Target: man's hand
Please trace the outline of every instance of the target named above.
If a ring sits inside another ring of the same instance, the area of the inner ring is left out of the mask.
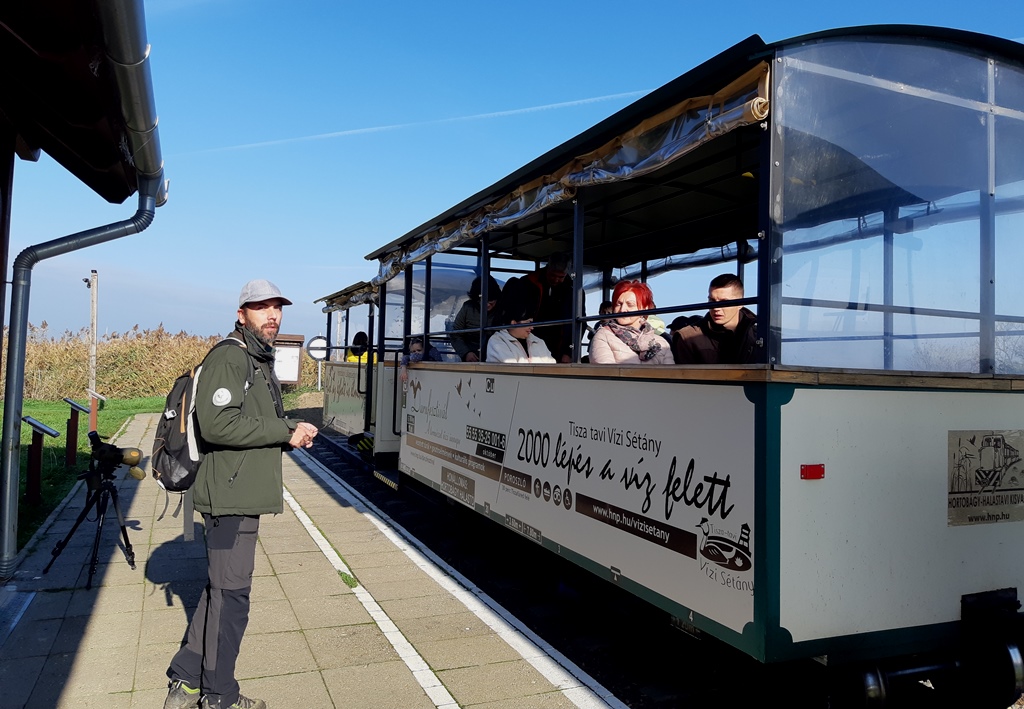
[[[292,433],[289,443],[293,448],[308,448],[312,446],[312,442],[318,433],[318,429],[311,424],[304,422],[299,422],[296,428]]]
[[[480,360],[478,356],[475,352],[468,352],[464,361],[469,362],[479,362]]]

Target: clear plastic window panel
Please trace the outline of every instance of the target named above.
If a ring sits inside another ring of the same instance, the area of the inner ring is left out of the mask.
[[[997,316],[1024,317],[1024,280],[1021,276],[1021,266],[1024,262],[1024,74],[1018,70],[1008,74],[1003,72],[1003,84],[1010,84],[1009,77],[1016,79],[1016,93],[1009,96],[1019,108],[1019,113],[996,117],[995,134],[999,151],[995,154],[997,183],[995,198],[995,307]],[[1004,96],[1011,93],[997,86],[997,95]],[[1002,371],[999,367],[999,349],[997,341],[997,371]]]
[[[984,58],[941,49],[879,38],[856,39],[828,40],[795,48],[787,52],[787,58],[810,64],[811,70],[828,71],[834,74],[851,74],[861,81],[869,80],[875,83],[889,82],[978,101],[986,101],[989,66]]]
[[[983,235],[988,233],[989,187],[993,180],[988,156],[1017,141],[1013,126],[994,147],[990,137],[987,60],[934,47],[883,43],[824,42],[785,53],[776,101],[778,152],[783,158],[780,186],[782,210],[775,215],[783,233],[782,298],[782,363],[803,365],[973,372],[979,369],[979,322],[982,300]],[[1011,184],[1024,154],[1011,145],[1013,163],[994,181]]]
[[[995,63],[995,97],[997,105],[1019,112],[1024,112],[1024,70],[1018,67],[1011,66],[1001,63]]]
[[[386,307],[382,323],[379,311],[376,315],[378,318],[377,327],[383,327],[388,349],[396,349],[401,347],[404,330],[405,292],[406,272],[402,272],[386,283]],[[413,308],[413,333],[418,331],[417,325],[415,321],[416,304],[414,299]],[[419,312],[422,313],[422,299],[421,299]],[[416,282],[416,274],[414,273],[412,282]]]
[[[451,330],[456,316],[463,304],[468,298],[468,293],[477,273],[478,258],[474,255],[445,253],[434,256],[432,262],[430,331],[434,333],[443,333]],[[444,337],[432,337],[432,344],[439,344],[433,340],[442,341]]]
[[[328,361],[344,361],[346,311],[336,311],[330,313],[331,322],[332,340],[329,344],[333,349],[329,350]]]
[[[995,354],[997,373],[1006,374],[1024,374],[1024,324],[1012,322],[996,322]]]
[[[952,372],[975,373],[979,372],[979,320],[968,318],[935,317],[922,315],[894,315],[893,320],[893,335],[892,342],[894,369],[899,370],[930,372]]]
[[[883,317],[881,313],[832,308],[785,305],[781,308],[783,336],[781,359],[785,363],[797,363],[814,366],[823,366],[848,369],[882,369],[884,364],[882,340],[883,330]]]

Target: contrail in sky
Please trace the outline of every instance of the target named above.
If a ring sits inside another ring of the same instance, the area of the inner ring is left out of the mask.
[[[629,92],[531,107],[426,121],[360,128],[314,135],[229,146],[185,153],[185,155],[192,155],[267,147],[318,140],[397,130],[408,128],[496,118],[581,106],[599,102],[633,98],[645,95],[648,91]]]

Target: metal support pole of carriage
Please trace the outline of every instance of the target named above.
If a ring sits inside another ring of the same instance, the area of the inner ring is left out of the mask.
[[[374,307],[372,301],[369,306],[367,341],[367,349],[365,361],[366,373],[366,385],[364,400],[364,433],[371,432],[373,403],[373,384],[374,366],[377,348],[372,345],[376,340],[375,335]],[[379,307],[383,314],[386,298],[386,285],[381,285]],[[380,341],[382,342],[382,335]]]
[[[979,302],[981,315],[979,345],[979,372],[983,374],[994,373],[996,369],[995,325],[996,307],[995,281],[996,273],[996,206],[995,202],[996,186],[996,119],[990,112],[985,120],[986,138],[986,189],[980,196],[980,236],[980,293]],[[997,105],[995,67],[991,59],[988,63],[987,97],[990,105]]]
[[[782,254],[781,237],[771,216],[773,212],[774,196],[782,192],[782,170],[773,166],[782,164],[782,142],[778,141],[777,149],[773,144],[773,135],[766,120],[760,124],[761,134],[758,149],[759,174],[758,193],[758,258],[757,262],[758,286],[757,328],[760,352],[757,362],[778,363],[781,352],[781,337]]]
[[[403,305],[404,309],[403,326],[403,353],[408,354],[408,344],[412,334],[411,316],[413,305],[413,265],[408,265],[404,270],[404,280]]]
[[[344,347],[348,347],[350,342],[350,316],[351,310],[344,310]]]
[[[424,296],[424,324],[423,351],[424,357],[430,348],[429,333],[431,330],[430,322],[431,318],[431,300],[432,278],[432,257],[428,256],[425,261]]]
[[[483,362],[486,358],[486,329],[488,325],[488,317],[489,313],[487,306],[491,298],[489,285],[490,277],[490,233],[484,233],[480,239],[478,258],[478,271],[480,278],[480,313],[477,337],[479,361]]]
[[[883,314],[883,369],[892,370],[894,366],[894,317],[891,309],[894,303],[894,232],[892,226],[898,216],[898,209],[892,208],[884,212],[883,236],[883,303],[885,307]]]
[[[573,253],[572,274],[574,286],[572,293],[572,324],[571,329],[572,363],[580,363],[582,346],[582,335],[583,299],[582,283],[583,273],[583,253],[585,222],[585,209],[581,199],[578,195],[573,201]]]
[[[327,343],[327,348],[326,359],[330,361],[333,344],[333,328],[334,312],[327,312],[327,320],[325,330],[325,335]]]

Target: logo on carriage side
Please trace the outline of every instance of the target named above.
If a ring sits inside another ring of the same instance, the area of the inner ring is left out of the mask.
[[[494,377],[490,377],[486,378],[485,387],[485,393],[494,393]]]
[[[1024,520],[1024,459],[1021,454],[1024,449],[1024,430],[949,430],[947,452],[947,522],[949,526],[984,524],[996,522]]]
[[[417,380],[415,379],[409,383],[409,387],[413,392],[413,396],[414,398],[418,397],[418,394],[423,385]]]
[[[732,533],[722,528],[713,526],[705,516],[697,526],[701,529],[702,535],[699,549],[701,556],[722,567],[737,572],[749,570],[751,566],[751,553],[749,547],[750,527],[745,522],[741,527],[739,538],[735,538]]]
[[[1019,488],[1024,486],[1024,478],[1021,474],[1023,464],[1020,451],[1007,440],[1013,434],[1019,434],[1013,439],[1020,439],[1019,432],[993,432],[984,435],[958,436],[956,450],[952,457],[949,493],[976,492],[982,493],[994,491],[1000,488]]]

